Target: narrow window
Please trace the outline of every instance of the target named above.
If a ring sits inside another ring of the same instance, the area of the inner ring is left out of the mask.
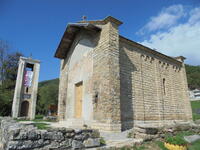
[[[165,96],[166,94],[166,90],[165,83],[165,81],[166,83],[165,78],[163,78],[163,90]]]
[[[29,90],[27,86],[26,88],[26,93],[28,93],[28,89]]]

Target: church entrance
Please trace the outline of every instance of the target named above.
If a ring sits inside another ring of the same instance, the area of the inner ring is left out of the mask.
[[[82,82],[80,82],[76,84],[75,87],[75,118],[81,118],[82,116],[82,94],[83,86]]]
[[[28,116],[29,104],[29,102],[27,101],[23,101],[21,105],[21,115],[19,116],[24,117]]]

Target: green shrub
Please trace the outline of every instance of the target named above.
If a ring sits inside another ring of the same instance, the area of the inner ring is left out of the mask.
[[[100,144],[102,145],[106,145],[106,142],[103,137],[100,137]]]
[[[169,150],[164,146],[164,142],[160,141],[156,141],[156,143],[159,147],[160,148],[163,150]]]
[[[187,143],[181,136],[175,135],[177,136],[173,136],[165,138],[165,142],[176,145],[186,145]]]
[[[133,133],[131,132],[129,132],[127,136],[127,138],[132,138],[133,137]]]

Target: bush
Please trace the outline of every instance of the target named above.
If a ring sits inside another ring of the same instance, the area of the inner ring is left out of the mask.
[[[178,136],[173,136],[165,138],[165,142],[175,145],[187,145],[187,143],[182,137],[177,135]]]
[[[102,136],[100,139],[100,144],[102,145],[106,145],[106,142]]]

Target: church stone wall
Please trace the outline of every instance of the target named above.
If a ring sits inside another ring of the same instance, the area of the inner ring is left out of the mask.
[[[92,120],[93,116],[92,95],[92,81],[93,67],[92,50],[95,44],[95,41],[91,38],[94,36],[91,36],[86,33],[81,32],[81,33],[77,35],[76,39],[71,47],[71,48],[65,60],[62,60],[61,65],[60,81],[59,92],[60,90],[59,99],[59,113],[58,115],[60,120],[64,120],[75,117],[75,84],[82,82],[83,84],[83,97],[82,118],[85,120]]]
[[[93,83],[94,85],[93,90],[94,98],[93,96],[94,110],[94,122],[92,127],[107,131],[121,131],[120,108],[120,88],[119,65],[119,42],[118,25],[113,22],[108,22],[108,23],[102,26],[102,30],[99,36],[99,40],[97,45],[94,50],[93,61],[93,66],[94,70],[93,75]]]
[[[105,20],[99,24],[96,21],[96,25],[102,29],[99,33],[95,32],[87,36],[82,36],[87,32],[84,30],[78,35],[76,37],[65,59],[61,61],[61,67],[59,93],[59,98],[58,115],[60,120],[66,120],[69,118],[74,118],[74,85],[83,80],[84,93],[83,91],[83,99],[90,103],[83,104],[83,108],[86,110],[83,115],[83,119],[86,120],[91,121],[91,127],[106,131],[119,131],[133,128],[136,124],[155,123],[162,125],[166,123],[170,123],[174,121],[191,121],[192,119],[191,109],[187,92],[187,82],[184,65],[181,59],[178,61],[170,57],[160,54],[122,37],[118,34],[118,28],[121,23],[111,18],[109,20]],[[78,47],[81,41],[80,39],[90,39],[94,45],[90,46],[86,41],[82,41],[82,45],[86,46],[85,52],[81,53],[82,48]]]
[[[169,60],[164,57],[160,57],[153,54],[142,49],[134,44],[132,44],[124,39],[120,39],[120,83],[121,87],[120,90],[121,94],[122,124],[122,128],[125,129],[133,127],[135,124],[146,123],[160,123],[158,124],[168,123],[172,120],[183,121],[187,121],[192,120],[191,109],[187,92],[187,83],[185,71],[184,64]]]

